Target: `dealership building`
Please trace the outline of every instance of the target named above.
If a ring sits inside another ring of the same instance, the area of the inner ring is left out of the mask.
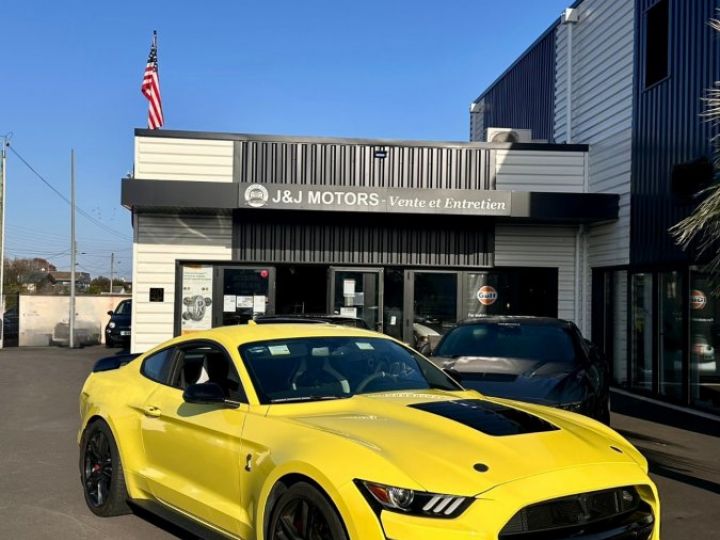
[[[666,229],[693,209],[692,193],[709,181],[712,127],[699,121],[702,93],[718,76],[718,39],[706,25],[716,6],[711,0],[584,0],[575,4],[470,105],[471,142],[371,140],[154,130],[135,130],[134,173],[122,181],[122,203],[133,211],[133,352],[141,352],[173,336],[271,314],[330,314],[363,319],[369,326],[414,345],[434,340],[459,320],[490,314],[545,315],[573,320],[609,356],[615,385],[628,391],[710,410],[720,410],[720,374],[716,352],[720,303],[710,296],[707,281],[692,258],[676,248]]]

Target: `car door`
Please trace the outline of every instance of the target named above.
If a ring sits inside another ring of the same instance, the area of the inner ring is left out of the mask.
[[[241,437],[248,407],[235,367],[226,351],[217,343],[206,341],[195,341],[177,346],[173,372],[165,384],[160,384],[143,405],[142,434],[146,457],[148,483],[153,494],[161,502],[232,534],[243,537],[249,522],[247,515],[240,506]],[[232,405],[186,403],[183,399],[183,390],[190,384],[209,381],[222,385]]]

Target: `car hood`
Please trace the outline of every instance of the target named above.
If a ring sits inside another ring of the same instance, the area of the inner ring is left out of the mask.
[[[303,405],[270,407],[269,415],[289,416],[291,421],[350,440],[378,454],[413,480],[425,491],[471,496],[481,493],[498,485],[518,479],[585,464],[610,463],[639,463],[629,455],[634,451],[631,447],[622,452],[612,449],[611,445],[625,449],[629,446],[624,440],[603,426],[567,413],[539,406],[484,398],[475,392],[445,392],[428,390],[421,393],[406,392],[360,395],[351,398],[313,404],[313,414],[302,414]],[[357,477],[379,481],[370,471],[358,470]],[[512,424],[516,424],[518,434],[499,434]],[[484,473],[476,470],[480,463],[488,468]],[[351,462],[348,467],[362,467]]]
[[[433,360],[444,368],[456,371],[462,378],[463,385],[487,395],[534,402],[549,405],[555,405],[561,402],[578,400],[582,399],[581,388],[572,388],[574,380],[581,371],[580,367],[563,362],[542,362],[526,359],[475,357],[460,357],[458,358],[434,358]]]

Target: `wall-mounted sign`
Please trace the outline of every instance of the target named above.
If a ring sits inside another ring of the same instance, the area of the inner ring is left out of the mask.
[[[497,290],[493,287],[489,285],[484,285],[478,289],[477,296],[478,301],[483,305],[487,306],[491,305],[495,303],[498,297]]]
[[[182,271],[182,289],[181,324],[182,334],[209,329],[212,327],[211,314],[212,295],[213,267],[208,265],[184,265]]]
[[[693,289],[690,294],[690,305],[693,310],[702,310],[706,306],[707,302],[706,296],[703,291],[697,289]]]
[[[369,187],[348,187],[344,186],[330,187],[266,183],[241,184],[239,208],[299,210],[401,213],[412,214],[441,214],[487,216],[511,216],[511,193],[507,191],[487,190],[452,190]]]

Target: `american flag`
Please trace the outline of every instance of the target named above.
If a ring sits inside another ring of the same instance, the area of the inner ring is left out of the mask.
[[[153,31],[153,39],[141,87],[141,92],[148,100],[148,127],[151,129],[156,129],[163,126],[164,122],[159,84],[159,80],[157,56],[157,34]]]

